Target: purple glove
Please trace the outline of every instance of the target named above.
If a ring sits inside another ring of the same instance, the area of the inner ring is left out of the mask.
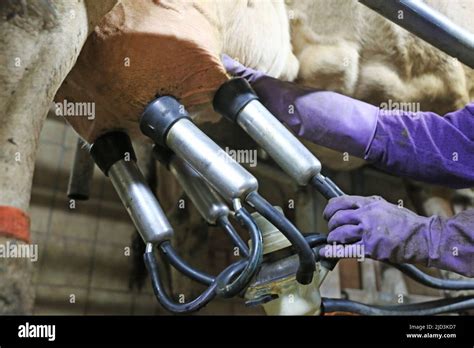
[[[468,276],[474,276],[474,212],[469,210],[461,213],[450,219],[443,219],[439,217],[425,217],[419,216],[407,209],[389,203],[380,197],[343,196],[331,199],[324,212],[324,216],[328,221],[329,230],[328,241],[329,245],[320,250],[320,256],[327,257],[334,253],[334,243],[363,247],[364,256],[378,260],[396,263],[416,263],[452,271]]]
[[[299,136],[321,145],[365,159],[380,168],[392,173],[422,181],[458,188],[474,186],[474,103],[467,105],[465,108],[442,117],[431,112],[412,113],[398,110],[383,110],[371,105],[336,93],[305,88],[269,77],[258,71],[245,67],[227,56],[223,56],[223,64],[231,75],[245,78],[250,82],[264,104],[280,121],[284,123]]]

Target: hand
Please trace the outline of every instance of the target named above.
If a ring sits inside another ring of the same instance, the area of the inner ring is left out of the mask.
[[[328,220],[329,233],[328,238],[328,243],[359,245],[363,247],[364,256],[374,259],[399,263],[422,263],[428,266],[431,256],[438,251],[437,239],[433,240],[436,235],[431,233],[431,226],[435,216],[430,218],[419,216],[409,210],[389,203],[380,197],[376,196],[369,197],[351,196],[342,196],[330,200],[324,212],[324,218]],[[320,256],[325,256],[330,245],[320,250]]]
[[[238,62],[238,61],[233,59],[224,53],[221,58],[224,66],[228,73],[235,77],[242,77],[246,79],[251,85],[255,83],[259,78],[266,76],[265,74],[257,70],[246,67]]]

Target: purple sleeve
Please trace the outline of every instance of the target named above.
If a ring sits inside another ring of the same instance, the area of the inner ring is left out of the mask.
[[[395,174],[423,181],[457,188],[474,186],[474,102],[464,108],[443,117],[431,112],[408,113],[398,110],[386,111],[369,104],[337,93],[304,88],[265,76],[259,78],[253,85],[263,103],[280,121],[284,123],[299,136],[316,143],[342,152],[346,151],[355,156],[364,158],[379,168]]]
[[[365,159],[382,169],[403,176],[430,183],[439,184],[457,188],[474,186],[474,102],[460,110],[450,113],[443,117],[431,112],[408,113],[395,110],[388,112],[380,110],[377,120],[375,133],[365,153]]]

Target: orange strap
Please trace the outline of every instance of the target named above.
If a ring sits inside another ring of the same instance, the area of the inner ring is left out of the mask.
[[[20,209],[14,207],[8,206],[0,206],[0,235],[6,236],[10,238],[18,239],[27,243],[30,243],[30,220],[28,216],[25,212]]]

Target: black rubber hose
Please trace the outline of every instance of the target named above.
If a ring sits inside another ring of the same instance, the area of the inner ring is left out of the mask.
[[[215,278],[205,273],[195,269],[188,265],[177,253],[168,240],[160,244],[160,248],[163,253],[165,257],[172,266],[179,271],[190,278],[204,285],[209,285],[214,282]]]
[[[330,178],[326,177],[325,179],[328,183],[333,189],[336,192],[337,196],[344,196],[345,194]]]
[[[256,192],[252,192],[247,196],[246,201],[251,205],[264,217],[283,233],[293,246],[299,257],[299,267],[296,274],[296,280],[301,284],[307,284],[311,283],[315,269],[315,258],[311,248],[301,233],[289,220],[261,196]]]
[[[229,267],[223,271],[219,274],[219,279],[223,284],[227,284],[231,282],[245,267],[247,264],[247,260],[240,260],[231,265],[234,267]]]
[[[327,244],[327,236],[322,234],[316,233],[314,234],[305,235],[305,239],[312,248],[318,246],[322,245]]]
[[[433,288],[437,289],[450,290],[474,290],[474,281],[467,280],[463,280],[441,279],[427,274],[422,271],[413,265],[405,264],[399,264],[387,263],[389,264],[402,272],[411,278],[424,285]]]
[[[231,224],[226,216],[222,216],[217,220],[217,224],[223,228],[232,240],[234,246],[238,247],[240,252],[244,257],[248,257],[249,255],[249,249],[248,247]]]
[[[460,297],[412,304],[388,306],[373,306],[354,301],[342,299],[322,298],[322,307],[323,313],[340,312],[346,312],[364,315],[404,316],[414,316],[433,315],[454,312],[459,312],[471,309],[474,309],[474,296],[468,296],[466,297]]]
[[[233,282],[229,284],[228,280],[226,277],[226,270],[217,276],[216,281],[217,285],[216,289],[216,293],[221,296],[227,298],[235,296],[247,286],[259,269],[263,258],[263,243],[261,234],[258,227],[246,209],[242,207],[235,212],[235,217],[249,232],[251,240],[251,245],[248,258],[246,260],[245,267]]]
[[[176,303],[168,296],[164,287],[161,281],[157,261],[153,252],[144,252],[144,258],[145,264],[149,272],[155,296],[161,305],[167,310],[174,313],[187,313],[199,310],[212,300],[216,295],[215,290],[216,286],[216,282],[214,282],[200,295],[192,301],[185,303]]]
[[[333,181],[326,177],[320,174],[318,174],[312,178],[311,183],[325,198],[329,200],[330,199],[336,197],[342,196],[345,194],[344,193]]]

